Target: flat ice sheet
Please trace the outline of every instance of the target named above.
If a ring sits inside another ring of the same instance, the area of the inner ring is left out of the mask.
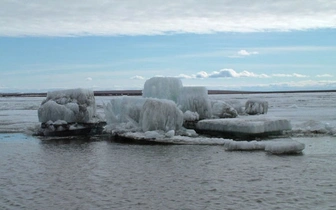
[[[202,120],[197,123],[196,126],[198,130],[206,131],[227,132],[233,133],[254,134],[260,134],[274,132],[280,132],[286,130],[290,130],[291,126],[290,121],[287,119],[275,117],[271,117],[258,115],[259,116],[242,116],[238,118],[228,119],[212,119]]]

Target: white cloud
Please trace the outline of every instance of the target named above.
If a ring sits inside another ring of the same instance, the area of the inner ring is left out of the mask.
[[[333,77],[333,75],[329,74],[323,74],[315,76],[320,78],[324,77]]]
[[[259,53],[255,51],[249,52],[245,50],[241,50],[237,52],[237,54],[243,56],[247,56],[259,54]]]
[[[87,77],[86,79],[87,81],[91,81],[94,80],[90,77]]]
[[[244,77],[253,78],[275,78],[279,77],[288,78],[308,78],[311,76],[296,73],[286,74],[272,74],[270,75],[262,73],[263,74],[257,74],[253,72],[246,71],[238,72],[233,69],[222,69],[218,71],[208,72],[202,71],[195,74],[187,75],[185,74],[181,74],[176,77],[183,79],[194,79],[199,78],[197,79],[212,78],[240,78]],[[323,74],[315,76],[320,78],[324,77],[333,77],[333,75],[327,74]]]
[[[184,79],[199,78],[232,78],[245,77],[264,78],[268,78],[269,76],[265,74],[256,74],[252,72],[247,71],[237,72],[235,70],[231,69],[222,69],[218,71],[214,71],[210,73],[208,73],[204,71],[199,72],[195,75],[188,75],[182,74]],[[180,77],[181,77],[181,75],[177,76]]]
[[[198,72],[196,75],[197,78],[205,78],[209,77],[208,73],[204,71],[200,71],[202,72]]]
[[[136,75],[136,76],[131,77],[130,79],[137,80],[145,80],[145,78],[141,76]]]
[[[272,74],[273,77],[290,77],[305,78],[310,76],[294,73],[292,74]]]
[[[255,55],[259,54],[259,52],[255,51],[248,51],[244,49],[242,50],[240,50],[235,53],[235,54],[228,56],[230,58],[239,58],[248,56]]]
[[[114,0],[109,1],[103,0],[90,0],[86,1],[72,0],[44,1],[46,0],[24,1],[14,1],[5,0],[1,1],[0,13],[1,17],[0,22],[1,27],[0,36],[71,36],[94,35],[148,35],[170,33],[202,33],[225,32],[249,32],[301,30],[323,28],[336,28],[336,2],[328,0],[312,0],[308,1],[294,0],[270,1],[251,0],[248,7],[245,0],[215,0],[187,1],[173,0],[169,1],[159,0],[126,0],[122,1]]]
[[[196,77],[195,75],[190,75],[192,76],[184,74],[181,74],[177,76],[177,78],[184,79],[192,79]]]

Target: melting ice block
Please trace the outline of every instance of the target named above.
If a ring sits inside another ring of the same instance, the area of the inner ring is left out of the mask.
[[[197,130],[203,132],[213,132],[217,133],[228,134],[236,136],[251,136],[265,134],[281,133],[282,131],[291,129],[291,125],[289,120],[282,118],[273,117],[269,117],[258,115],[260,116],[242,116],[238,118],[228,119],[211,119],[203,120],[199,121],[196,125]]]
[[[251,115],[262,114],[266,114],[268,111],[268,102],[263,100],[259,100],[251,99],[247,101],[245,107],[245,111],[246,113]]]
[[[172,130],[178,130],[182,128],[183,120],[183,115],[182,111],[178,109],[176,105],[173,101],[161,99],[162,100],[154,99],[147,99],[142,108],[140,115],[140,126],[143,132],[150,131],[161,130],[166,132]]]
[[[199,119],[204,119],[211,118],[211,106],[210,101],[208,97],[208,92],[206,88],[204,87],[183,87],[179,96],[178,101],[178,105],[180,109],[184,112],[188,111],[188,110],[192,112],[197,112],[199,115]]]
[[[95,101],[94,94],[92,90],[84,89],[70,89],[66,90],[48,92],[47,97],[42,103],[38,111],[38,117],[40,122],[44,123],[48,121],[52,121],[63,120],[69,123],[77,122],[82,123],[87,123],[93,121],[96,114],[96,106]]]
[[[153,77],[145,82],[143,92],[143,97],[148,98],[166,99],[171,100],[177,102],[182,86],[182,83],[180,79],[172,77]]]

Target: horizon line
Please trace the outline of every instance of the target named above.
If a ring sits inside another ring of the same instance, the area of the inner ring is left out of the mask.
[[[336,92],[336,88],[331,90],[290,90],[268,91],[250,91],[228,90],[208,90],[208,94],[210,95],[231,94],[262,94],[283,93],[311,93],[332,92]],[[92,91],[94,92],[94,96],[141,96],[143,90],[108,90],[102,91]],[[17,93],[0,93],[0,97],[45,97],[47,96],[47,92],[32,93],[19,93],[15,92]]]

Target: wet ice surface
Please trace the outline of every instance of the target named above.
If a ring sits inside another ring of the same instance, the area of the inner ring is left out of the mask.
[[[335,199],[336,193],[335,183],[336,177],[336,155],[334,151],[336,144],[334,137],[312,138],[298,138],[297,140],[306,144],[306,148],[302,155],[292,156],[267,155],[263,152],[233,152],[225,151],[222,146],[176,145],[152,145],[124,144],[109,141],[108,137],[99,137],[67,139],[58,138],[40,139],[20,134],[0,134],[0,209],[161,209],[336,209],[336,203]]]

